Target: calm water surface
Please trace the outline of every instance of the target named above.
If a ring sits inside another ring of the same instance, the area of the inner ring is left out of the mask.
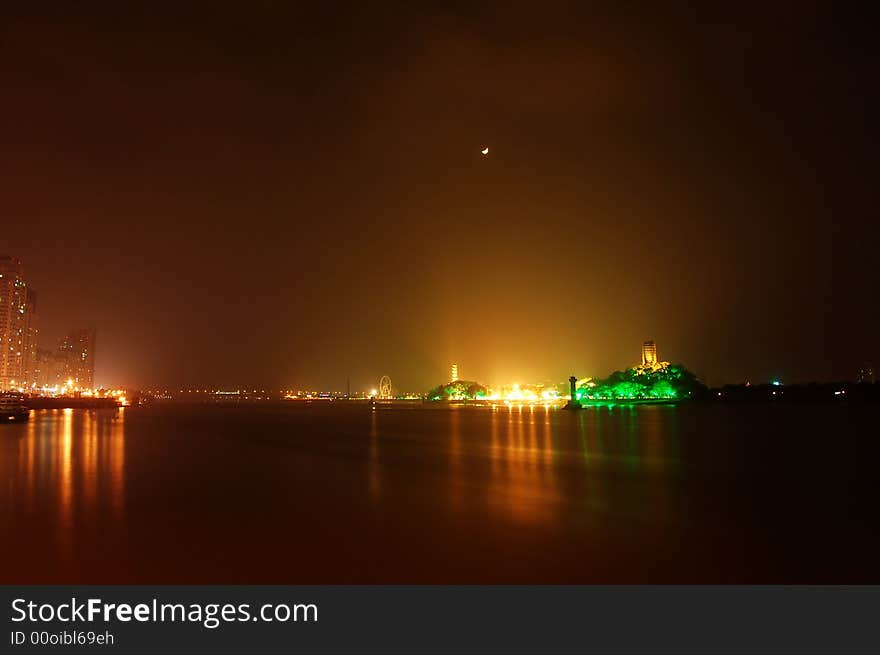
[[[0,583],[263,583],[880,582],[878,510],[880,495],[877,406],[649,406],[568,412],[542,408],[379,408],[339,405],[221,407],[160,405],[115,411],[61,410],[34,411],[28,424],[0,425]]]

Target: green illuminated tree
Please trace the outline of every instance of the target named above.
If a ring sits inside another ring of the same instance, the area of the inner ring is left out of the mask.
[[[651,386],[650,395],[653,398],[676,398],[678,394],[672,383],[667,380],[662,379],[657,381]]]
[[[428,399],[436,401],[443,400],[473,400],[487,395],[487,391],[486,387],[476,382],[460,380],[443,384],[430,390],[427,395]]]
[[[644,385],[635,381],[622,381],[615,384],[611,387],[612,392],[610,397],[617,398],[623,398],[636,399],[645,397],[646,389]]]
[[[692,398],[704,393],[706,388],[692,373],[680,365],[670,365],[656,370],[645,369],[640,367],[614,372],[605,379],[595,380],[593,387],[582,387],[579,391],[582,399],[593,400],[652,400]]]

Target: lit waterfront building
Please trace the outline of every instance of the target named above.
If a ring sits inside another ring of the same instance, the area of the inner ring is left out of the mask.
[[[23,267],[20,260],[7,256],[0,256],[0,391],[16,388],[31,388],[35,382],[35,358],[37,335],[36,294],[27,288],[23,273]]]
[[[62,375],[63,381],[72,381],[73,387],[83,389],[91,389],[94,385],[95,355],[96,329],[92,328],[76,329],[69,331],[59,344],[58,352],[63,360],[64,369]]]
[[[454,363],[451,365],[450,380],[452,382],[457,382],[459,379],[458,365]]]
[[[24,319],[23,350],[23,382],[22,387],[36,387],[36,355],[38,343],[37,293],[31,289],[27,289]]]

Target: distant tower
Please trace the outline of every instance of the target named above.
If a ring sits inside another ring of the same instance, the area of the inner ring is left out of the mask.
[[[450,376],[451,382],[456,382],[459,380],[458,365],[453,363],[451,366],[451,374]]]
[[[657,350],[655,342],[651,340],[644,342],[642,348],[642,366],[656,367],[658,363]]]

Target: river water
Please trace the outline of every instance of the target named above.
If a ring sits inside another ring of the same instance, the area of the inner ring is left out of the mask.
[[[332,404],[213,406],[162,404],[113,410],[34,410],[28,423],[0,425],[0,583],[673,583],[880,582],[878,504],[880,499],[878,406],[712,405],[596,408],[574,413],[545,407],[450,408]]]

